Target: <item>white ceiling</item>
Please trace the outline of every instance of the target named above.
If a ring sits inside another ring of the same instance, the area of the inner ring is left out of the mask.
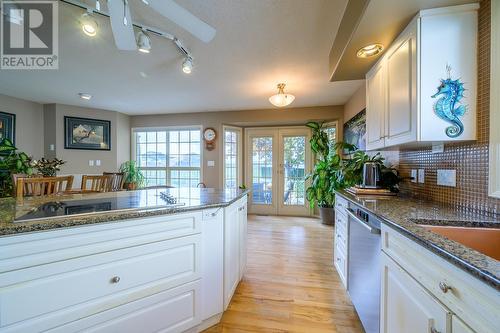
[[[178,3],[217,29],[217,36],[207,45],[141,3],[141,0],[131,0],[133,20],[177,35],[194,56],[195,68],[190,76],[181,71],[182,56],[169,40],[152,36],[153,51],[147,55],[132,51],[120,51],[115,48],[108,18],[98,17],[99,33],[97,37],[91,38],[82,34],[77,20],[84,10],[60,3],[59,56],[59,70],[32,71],[0,70],[0,93],[43,103],[60,103],[114,110],[130,114],[176,113],[270,108],[268,97],[276,92],[276,83],[283,82],[287,83],[286,91],[296,95],[293,107],[344,104],[360,85],[362,81],[329,82],[328,55],[346,4],[346,0],[177,0]],[[94,95],[91,101],[80,100],[77,95],[80,91]]]

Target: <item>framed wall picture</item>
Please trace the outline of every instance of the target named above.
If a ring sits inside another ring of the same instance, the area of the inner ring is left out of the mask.
[[[13,114],[2,112],[0,112],[0,141],[5,138],[9,139],[15,146],[15,124],[16,116]]]
[[[344,138],[344,142],[356,145],[361,151],[366,151],[366,108],[358,113],[352,118],[344,124],[344,129],[343,134]]]
[[[65,149],[75,149],[98,150],[111,150],[111,139],[110,135],[111,129],[111,122],[106,120],[72,117],[66,116],[64,117],[65,137]]]

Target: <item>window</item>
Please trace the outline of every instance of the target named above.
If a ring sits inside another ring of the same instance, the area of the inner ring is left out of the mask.
[[[183,128],[181,129],[140,129],[134,130],[134,158],[142,169],[146,179],[146,186],[169,185],[176,187],[196,187],[201,180],[201,132],[200,128]]]
[[[336,153],[333,148],[336,142],[337,134],[337,122],[333,122],[325,125],[325,130],[327,134],[329,141],[330,154],[332,155]]]
[[[238,188],[241,184],[241,159],[242,161],[241,153],[241,129],[232,127],[224,127],[224,165],[223,169],[224,175],[224,188]]]

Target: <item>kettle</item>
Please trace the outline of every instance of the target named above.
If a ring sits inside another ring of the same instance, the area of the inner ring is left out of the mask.
[[[366,162],[363,167],[363,182],[362,187],[365,188],[379,188],[378,184],[380,180],[380,167],[378,163],[372,162]]]

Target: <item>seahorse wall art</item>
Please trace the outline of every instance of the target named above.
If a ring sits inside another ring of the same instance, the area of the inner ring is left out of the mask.
[[[451,68],[448,64],[446,68],[448,75],[447,79],[441,79],[441,83],[437,89],[437,93],[431,96],[433,98],[440,97],[434,105],[434,111],[438,117],[452,124],[445,129],[446,135],[451,138],[456,138],[463,134],[464,126],[460,118],[463,117],[467,110],[467,105],[461,105],[460,100],[465,96],[463,95],[464,89],[463,84],[460,79],[452,80],[451,77]]]

